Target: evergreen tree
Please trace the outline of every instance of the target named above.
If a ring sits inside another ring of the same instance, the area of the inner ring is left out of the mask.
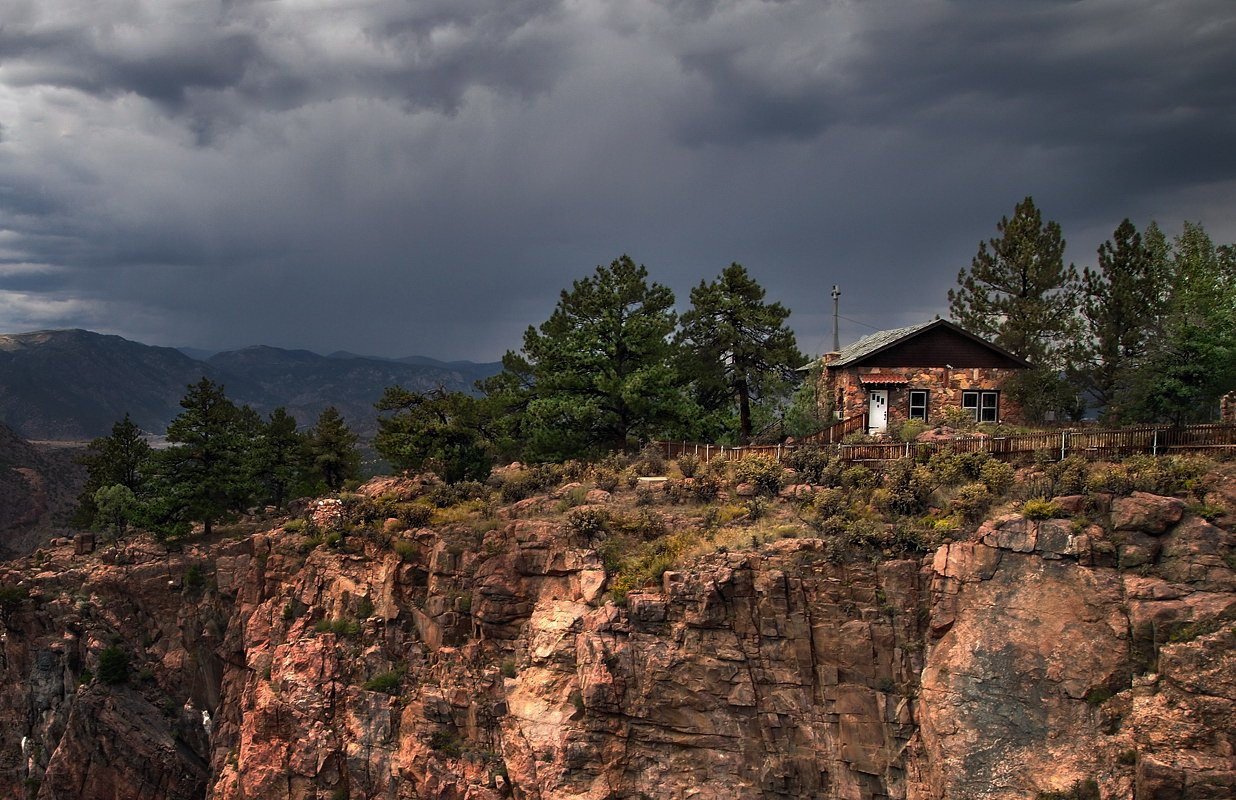
[[[79,498],[79,505],[74,515],[73,524],[80,527],[92,527],[96,521],[97,506],[94,495],[102,488],[117,485],[123,486],[136,495],[141,493],[151,459],[151,449],[142,432],[127,414],[122,419],[114,424],[109,436],[96,438],[87,445],[86,453],[81,459],[87,470],[86,484]]]
[[[346,481],[358,478],[360,474],[360,455],[357,447],[358,437],[346,424],[338,409],[332,406],[322,412],[314,428],[309,435],[309,450],[315,475],[322,480],[329,491],[338,492]]]
[[[1168,304],[1169,274],[1162,234],[1153,222],[1147,231],[1146,242],[1130,220],[1124,219],[1111,238],[1099,247],[1097,270],[1084,269],[1081,282],[1081,314],[1086,335],[1074,353],[1070,373],[1077,387],[1104,408],[1104,418],[1113,421],[1128,420],[1130,412],[1131,393],[1139,371],[1145,368],[1149,344],[1161,330]]]
[[[183,533],[190,521],[202,521],[205,535],[211,535],[213,523],[246,506],[252,497],[253,489],[246,463],[251,440],[249,414],[243,413],[226,396],[223,387],[204,377],[198,383],[190,386],[180,405],[185,410],[168,426],[167,437],[172,446],[158,455],[152,510],[154,525],[166,533]]]
[[[1078,281],[1076,269],[1063,263],[1064,243],[1059,225],[1053,221],[1044,222],[1031,197],[1027,197],[1016,206],[1012,219],[1004,216],[996,227],[1000,236],[981,243],[968,271],[962,270],[958,276],[959,289],[948,291],[951,317],[962,327],[989,340],[1038,366],[1059,370],[1066,345],[1075,339],[1078,329],[1076,316]]]
[[[1161,332],[1151,343],[1148,367],[1139,373],[1137,410],[1141,419],[1166,420],[1177,424],[1212,419],[1216,415],[1219,397],[1236,385],[1236,250],[1231,246],[1216,247],[1201,225],[1186,222],[1183,231],[1175,240],[1170,261],[1171,277],[1171,294]]]
[[[552,315],[538,328],[528,327],[521,352],[504,356],[508,386],[527,383],[523,423],[526,453],[533,458],[562,459],[606,449],[631,449],[641,438],[663,432],[682,417],[684,397],[674,365],[674,348],[669,339],[676,326],[673,293],[665,286],[648,282],[648,272],[625,255],[607,266],[598,266],[594,275],[574,282],[571,291],[564,290]]]
[[[377,405],[378,410],[395,413],[379,418],[379,431],[374,440],[375,449],[396,469],[405,470],[431,469],[450,484],[464,480],[484,480],[490,474],[492,462],[481,425],[481,401],[460,392],[448,392],[441,388],[424,393],[410,391],[400,386],[389,387]]]
[[[769,397],[784,397],[792,384],[795,369],[804,363],[805,356],[798,350],[794,334],[784,324],[791,312],[779,303],[764,302],[765,291],[739,263],[731,263],[712,284],[703,282],[691,291],[692,308],[682,315],[682,328],[676,340],[682,350],[682,373],[693,381],[697,402],[705,412],[737,406],[740,442],[747,443],[752,435],[752,402]]]
[[[963,327],[1031,362],[1035,369],[1005,384],[1005,390],[1020,403],[1030,421],[1041,421],[1056,412],[1079,417],[1082,407],[1061,373],[1080,332],[1077,314],[1079,283],[1075,267],[1063,264],[1064,242],[1059,225],[1053,221],[1044,222],[1031,197],[1027,197],[1016,207],[1012,218],[1003,217],[996,227],[1000,235],[980,244],[969,270],[958,272],[959,289],[948,291],[951,317]]]
[[[253,449],[253,467],[254,477],[259,488],[259,498],[261,502],[280,508],[284,507],[294,492],[311,490],[308,485],[310,468],[307,437],[298,430],[297,421],[282,406],[274,410],[267,421],[262,425]]]

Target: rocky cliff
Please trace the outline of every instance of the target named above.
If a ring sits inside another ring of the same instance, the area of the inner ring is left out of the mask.
[[[554,512],[554,500],[537,496],[478,521],[443,518],[431,527],[400,531],[397,522],[348,529],[339,502],[316,504],[317,530],[346,532],[325,538],[298,524],[171,549],[143,539],[86,553],[66,539],[0,571],[0,796],[91,800],[313,798],[847,798],[1228,798],[1236,791],[1236,580],[1232,520],[1214,509],[1236,507],[1236,469],[1216,476],[1203,519],[1176,499],[1145,494],[1058,499],[1065,518],[1034,520],[1008,513],[920,558],[845,560],[820,539],[794,538],[704,554],[616,604],[608,599],[607,569],[593,540]],[[413,482],[385,480],[363,487],[368,496],[401,499],[421,491]]]

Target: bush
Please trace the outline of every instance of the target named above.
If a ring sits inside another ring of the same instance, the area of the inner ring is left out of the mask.
[[[666,463],[660,448],[654,445],[649,445],[643,449],[633,466],[636,475],[644,477],[665,475]]]
[[[391,695],[397,694],[402,680],[407,671],[403,667],[379,674],[364,683],[362,687],[365,691],[379,692]]]
[[[866,467],[859,465],[855,465],[842,470],[841,476],[841,486],[848,489],[863,490],[875,488],[879,481],[875,473]]]
[[[980,520],[992,503],[994,499],[986,484],[979,482],[963,485],[953,497],[950,508],[951,512],[960,516],[968,522],[975,522]]]
[[[1070,495],[1081,494],[1086,490],[1089,465],[1081,456],[1069,456],[1059,462],[1048,467],[1047,472],[1048,476],[1053,482],[1053,495]]]
[[[698,500],[702,502],[709,502],[715,499],[721,491],[721,482],[715,475],[704,473],[693,478],[690,488],[691,494]]]
[[[324,618],[316,622],[315,629],[318,633],[333,633],[338,636],[343,637],[350,637],[358,635],[361,631],[361,627],[360,623],[354,620],[343,618],[329,619]]]
[[[926,467],[917,467],[911,459],[903,459],[896,462],[887,470],[883,487],[888,493],[886,504],[889,512],[902,515],[918,515],[925,509],[927,499],[932,491],[931,470]]]
[[[282,528],[285,532],[292,533],[298,533],[304,531],[308,524],[306,520],[297,518],[299,519],[292,519],[285,522]]]
[[[126,683],[129,677],[129,655],[125,650],[117,646],[111,646],[103,650],[100,654],[98,666],[98,677],[104,684],[115,685]]]
[[[418,553],[418,549],[415,543],[408,540],[401,539],[394,542],[393,546],[393,550],[400,558],[404,562],[412,561]]]
[[[916,419],[911,419],[904,422],[897,430],[897,439],[902,442],[911,442],[915,440],[917,436],[929,428],[927,421]]]
[[[757,455],[740,459],[736,464],[734,470],[734,477],[737,482],[753,484],[759,493],[765,495],[775,495],[782,485],[785,472],[782,466],[776,459]]]
[[[604,531],[609,521],[609,514],[603,509],[590,506],[583,506],[569,510],[566,519],[566,523],[569,529],[574,533],[582,535],[593,535]]]
[[[619,473],[612,470],[598,468],[594,477],[594,481],[597,487],[608,492],[615,492],[619,486]]]
[[[489,498],[489,490],[484,484],[478,481],[462,481],[457,483],[444,485],[433,488],[427,495],[427,500],[434,506],[438,508],[448,508],[472,500],[484,500]]]
[[[1012,465],[993,458],[982,465],[978,477],[992,495],[999,497],[1005,495],[1012,487],[1015,477],[1015,470]]]
[[[1045,498],[1033,498],[1024,502],[1021,511],[1023,516],[1031,520],[1044,520],[1060,516],[1063,512],[1059,504]]]
[[[827,451],[820,448],[807,446],[794,449],[787,456],[785,460],[786,465],[798,472],[800,482],[820,486],[834,486],[840,484],[841,462],[831,457]]]
[[[684,478],[693,478],[697,473],[700,461],[696,456],[689,454],[682,454],[677,461],[677,465],[680,472]]]

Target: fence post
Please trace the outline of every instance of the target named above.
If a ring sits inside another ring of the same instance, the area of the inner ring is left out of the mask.
[[[777,456],[777,460],[779,463],[782,459],[782,444],[778,443],[776,452]]]
[[[1152,455],[1157,456],[1157,449],[1158,429],[1152,429]]]
[[[1061,460],[1064,460],[1066,458],[1067,450],[1067,445],[1068,431],[1062,431],[1061,438]]]

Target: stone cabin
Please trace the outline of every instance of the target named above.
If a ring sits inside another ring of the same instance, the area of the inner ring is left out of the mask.
[[[831,398],[836,417],[843,420],[867,413],[867,433],[877,434],[896,429],[909,418],[935,422],[945,408],[962,408],[979,422],[1022,423],[1021,409],[1006,396],[1002,389],[1004,382],[1019,371],[1032,367],[1028,362],[948,321],[937,319],[926,323],[874,333],[836,352],[824,354],[819,397],[822,404]]]

